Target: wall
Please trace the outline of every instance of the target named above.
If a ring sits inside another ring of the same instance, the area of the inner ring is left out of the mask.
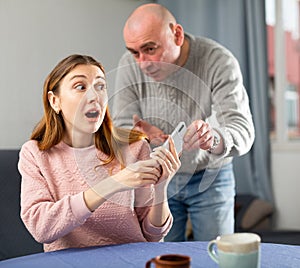
[[[129,13],[138,5],[152,1],[123,0],[1,0],[0,5],[0,31],[1,35],[0,50],[0,105],[1,109],[0,118],[0,149],[18,148],[28,139],[32,129],[42,115],[42,105],[41,98],[43,82],[46,76],[59,60],[72,53],[83,53],[91,55],[100,60],[105,66],[108,73],[113,71],[124,49],[122,37],[122,27]],[[277,228],[282,229],[300,229],[300,211],[298,207],[300,200],[300,183],[299,179],[300,169],[299,161],[300,157],[300,149],[281,149],[276,147],[272,149],[272,162],[273,188],[277,210],[276,214]]]
[[[0,105],[1,109],[0,118],[1,129],[0,134],[0,149],[10,149],[19,148],[29,137],[34,126],[42,116],[42,91],[43,83],[47,75],[59,61],[70,54],[79,53],[91,55],[102,62],[108,72],[114,69],[125,48],[122,37],[122,28],[127,17],[134,8],[149,1],[134,0],[27,0],[0,0],[0,31],[1,35],[0,50],[0,95]]]
[[[300,200],[300,179],[299,181],[300,167],[299,161],[300,157],[300,148],[299,144],[293,144],[293,143],[281,145],[273,143],[272,148],[272,178],[274,198],[276,208],[275,217],[275,229],[285,229],[300,230],[300,212],[299,208]]]

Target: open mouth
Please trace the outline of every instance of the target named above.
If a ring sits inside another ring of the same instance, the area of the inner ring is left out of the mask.
[[[97,118],[99,116],[99,112],[97,111],[92,111],[88,112],[85,114],[87,118]]]

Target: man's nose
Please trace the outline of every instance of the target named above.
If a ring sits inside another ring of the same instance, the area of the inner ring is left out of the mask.
[[[140,56],[138,60],[139,65],[142,70],[145,70],[151,66],[151,62],[148,58],[148,57],[143,54],[140,54]]]

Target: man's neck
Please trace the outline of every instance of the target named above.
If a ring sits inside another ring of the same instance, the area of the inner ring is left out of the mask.
[[[182,45],[180,54],[176,64],[181,67],[184,66],[188,58],[189,52],[189,42],[187,38],[185,38],[184,41],[183,45]]]

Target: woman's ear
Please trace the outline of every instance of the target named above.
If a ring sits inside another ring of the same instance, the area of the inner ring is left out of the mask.
[[[60,101],[59,97],[54,94],[53,91],[49,91],[48,94],[48,100],[53,110],[58,114],[59,114],[60,110]]]

